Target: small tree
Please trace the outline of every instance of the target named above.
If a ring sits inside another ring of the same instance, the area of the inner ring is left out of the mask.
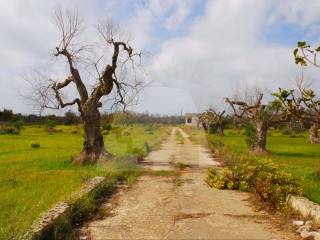
[[[254,137],[251,142],[250,150],[255,153],[262,154],[267,152],[266,147],[267,131],[270,125],[279,122],[278,109],[274,105],[270,104],[266,105],[262,104],[263,94],[258,89],[254,95],[250,97],[245,97],[241,101],[241,98],[236,96],[235,99],[226,98],[226,102],[230,105],[236,118],[237,119],[246,124],[250,123],[255,127],[254,131],[249,131],[254,133]]]
[[[278,104],[282,109],[282,118],[287,120],[292,119],[299,119],[302,121],[306,121],[312,124],[309,130],[309,139],[312,144],[319,143],[319,138],[318,133],[320,122],[320,99],[317,97],[312,89],[306,89],[300,86],[297,91],[293,90],[287,90],[279,88],[278,92],[273,94]]]
[[[219,135],[223,135],[224,133],[224,127],[226,122],[224,117],[225,111],[218,111],[212,108],[210,108],[200,115],[200,121],[198,122],[203,122],[206,127],[205,128],[208,132],[213,127],[215,128],[215,132]]]
[[[100,114],[99,110],[102,106],[102,98],[107,95],[113,106],[121,104],[125,107],[132,98],[129,97],[130,92],[134,98],[142,83],[137,81],[133,71],[133,80],[129,81],[126,74],[129,71],[125,64],[130,63],[134,72],[136,65],[134,59],[136,57],[140,58],[142,53],[135,53],[118,26],[110,21],[104,23],[100,23],[97,28],[97,39],[91,36],[95,41],[91,43],[85,43],[80,37],[83,30],[82,22],[77,13],[63,10],[60,8],[54,12],[54,22],[58,28],[61,40],[55,49],[54,57],[65,59],[69,74],[63,82],[47,78],[47,83],[43,84],[42,80],[33,85],[34,91],[32,97],[40,106],[41,110],[46,108],[55,109],[59,109],[74,105],[78,107],[84,130],[84,138],[83,149],[81,153],[75,160],[75,162],[82,163],[94,163],[98,160],[104,158],[106,154],[103,138],[100,127]],[[65,101],[65,98],[61,91],[68,86],[73,86],[78,94],[72,101]],[[87,74],[81,74],[79,66],[84,64],[83,71],[88,73],[88,69],[93,70]],[[44,80],[42,75],[37,79]],[[98,39],[102,39],[99,43]]]
[[[313,48],[305,41],[301,41],[297,43],[297,48],[295,48],[293,53],[296,64],[300,64],[302,66],[306,66],[310,64],[320,69],[320,65],[317,58],[320,51],[320,46]],[[289,91],[282,92],[283,96],[281,96],[281,89],[279,89],[280,98],[279,96],[276,97],[283,103],[287,102],[286,98],[288,97],[287,94],[291,95],[292,101],[300,105],[302,101],[306,107],[312,112],[318,112],[319,108],[318,100],[315,100],[316,97],[313,90],[305,90],[304,89],[305,93],[302,92],[300,99],[301,102],[295,100],[293,96],[293,92]],[[309,130],[310,142],[313,143],[319,143],[318,131],[319,129],[319,121],[314,115],[311,120],[312,124]],[[301,118],[306,114],[301,114],[293,113]],[[292,107],[290,106],[290,107],[292,111]],[[284,106],[286,109],[285,105]]]

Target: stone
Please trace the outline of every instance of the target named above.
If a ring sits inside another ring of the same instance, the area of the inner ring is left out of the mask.
[[[300,226],[304,225],[304,221],[296,220],[297,221],[293,221],[293,225],[296,226]]]
[[[312,230],[312,226],[310,225],[302,225],[304,226],[300,226],[297,231],[299,233],[308,232]]]
[[[318,224],[320,224],[320,205],[313,202],[307,199],[307,198],[289,195],[287,199],[287,202],[289,206],[293,209],[297,211],[304,217],[309,218],[311,219],[313,223]]]
[[[307,232],[308,231],[304,231],[300,234],[303,239],[309,239],[316,240],[320,240],[320,233],[315,231]]]

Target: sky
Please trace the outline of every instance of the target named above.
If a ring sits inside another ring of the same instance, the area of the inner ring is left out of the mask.
[[[298,40],[305,40],[314,45],[319,44],[320,16],[320,0],[165,0],[15,0],[0,0],[0,108],[12,109],[16,112],[29,113],[36,110],[24,99],[30,87],[24,78],[34,71],[45,71],[62,80],[69,74],[63,61],[54,59],[53,52],[59,41],[59,35],[52,21],[52,11],[59,6],[67,9],[76,10],[83,19],[87,30],[86,41],[96,39],[95,25],[104,19],[111,18],[129,33],[132,47],[143,52],[144,74],[143,78],[148,84],[139,97],[138,104],[130,109],[136,111],[163,114],[177,114],[202,111],[209,107],[225,108],[223,98],[245,88],[256,87],[263,89],[267,100],[271,93],[281,87],[292,87],[294,78],[301,72],[301,68],[294,64],[292,52]],[[305,76],[313,82],[315,87],[319,87],[319,71],[311,66],[304,69]],[[76,93],[71,89],[65,93],[71,97]],[[108,111],[105,107],[101,111]]]

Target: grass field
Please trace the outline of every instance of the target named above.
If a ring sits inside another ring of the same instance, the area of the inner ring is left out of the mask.
[[[119,161],[111,162],[104,166],[99,165],[95,166],[75,166],[71,164],[71,158],[80,152],[83,143],[81,126],[56,126],[56,132],[51,134],[47,132],[43,126],[29,126],[22,128],[20,135],[0,135],[0,239],[7,239],[8,236],[17,236],[26,230],[39,214],[49,208],[57,202],[61,200],[67,199],[70,194],[76,190],[90,177],[98,175],[107,176],[114,178],[118,175],[126,175],[130,179],[141,172],[138,168],[124,163],[126,161]],[[106,149],[118,158],[124,158],[130,155],[138,149],[146,152],[145,143],[147,142],[150,147],[155,147],[163,138],[167,133],[167,128],[153,125],[147,126],[135,125],[124,127],[118,126],[107,135],[104,136]],[[39,143],[41,147],[35,148],[31,147],[31,143]]]
[[[259,158],[270,158],[275,162],[282,165],[289,172],[296,176],[303,177],[304,193],[305,196],[314,201],[320,203],[320,177],[317,173],[320,169],[320,145],[313,145],[309,143],[307,133],[299,135],[298,137],[293,138],[286,135],[282,135],[279,131],[275,130],[269,132],[267,140],[267,148],[270,154]],[[228,149],[236,154],[247,153],[247,148],[243,131],[229,130],[225,130],[225,136],[210,135],[209,139],[215,144],[219,145],[224,144]]]

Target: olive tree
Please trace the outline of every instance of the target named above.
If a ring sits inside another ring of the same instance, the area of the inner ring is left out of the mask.
[[[282,117],[285,119],[298,119],[302,121],[308,121],[311,125],[309,131],[309,135],[310,143],[314,144],[319,143],[319,139],[318,132],[320,124],[320,98],[316,96],[315,92],[311,89],[304,88],[300,86],[297,91],[293,89],[289,90],[279,88],[278,92],[273,94],[280,107],[282,108]]]
[[[310,142],[313,143],[319,143],[318,131],[319,127],[319,120],[314,116],[319,110],[319,105],[313,90],[304,88],[302,92],[300,88],[300,96],[298,101],[294,97],[293,91],[283,90],[281,96],[281,88],[279,91],[280,97],[278,96],[279,100],[283,102],[283,103],[288,102],[286,98],[291,97],[291,101],[299,105],[303,104],[305,106],[300,106],[303,110],[306,106],[313,117],[308,117],[312,124],[309,130]],[[320,65],[318,61],[318,55],[320,51],[320,46],[315,47],[311,47],[306,41],[301,41],[297,43],[297,48],[295,48],[293,53],[294,55],[295,63],[303,66],[307,66],[310,64],[320,69]],[[304,119],[305,114],[298,114],[294,113],[300,118]],[[292,107],[288,108],[292,110]],[[289,96],[285,95],[289,94]]]
[[[98,23],[94,33],[90,35],[91,42],[81,37],[84,30],[83,26],[83,22],[78,13],[59,8],[54,11],[53,19],[57,28],[60,39],[54,51],[54,57],[64,59],[67,69],[66,78],[62,81],[47,77],[40,76],[38,80],[33,83],[33,92],[32,99],[38,103],[41,109],[60,109],[76,105],[81,118],[84,131],[84,140],[82,152],[74,161],[78,163],[93,163],[105,158],[107,152],[105,149],[104,142],[100,127],[100,113],[99,108],[102,108],[103,99],[106,95],[112,107],[121,105],[124,107],[132,101],[141,88],[142,83],[137,80],[136,69],[140,65],[141,53],[136,53],[129,43],[125,35],[118,26],[110,20]],[[76,95],[68,101],[62,91],[66,87],[75,89]]]
[[[256,90],[251,96],[243,96],[245,97],[236,96],[232,99],[228,98],[225,99],[230,106],[233,112],[236,119],[244,123],[250,123],[254,126],[255,130],[254,138],[250,147],[252,152],[259,154],[267,153],[266,147],[267,139],[267,131],[270,126],[280,121],[278,111],[279,109],[272,104],[262,104],[263,94],[260,90]]]
[[[216,132],[218,135],[222,135],[224,134],[224,130],[225,122],[226,124],[224,113],[225,115],[225,110],[221,111],[216,110],[212,108],[209,108],[209,109],[202,113],[199,118],[200,118],[200,122],[204,123],[205,129],[205,130],[209,131],[210,130],[210,126],[212,126],[216,127]]]

